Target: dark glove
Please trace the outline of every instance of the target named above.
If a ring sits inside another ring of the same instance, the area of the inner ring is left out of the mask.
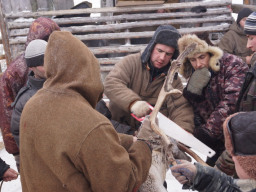
[[[203,94],[202,93],[203,88],[207,85],[211,77],[211,75],[210,71],[206,68],[201,68],[203,69],[199,69],[195,71],[194,71],[189,80],[187,87],[187,91],[188,91],[195,94],[199,95]]]
[[[139,129],[138,136],[137,134],[138,140],[142,140],[146,142],[152,150],[158,149],[161,144],[161,137],[158,135],[152,130],[149,118],[149,116],[146,116],[140,128]]]
[[[185,160],[176,160],[177,164],[177,165],[171,167],[172,175],[182,184],[186,184],[184,183],[191,184],[192,184],[197,172],[196,166],[189,162]]]
[[[233,176],[235,175],[235,165],[233,160],[232,159],[231,155],[225,150],[217,160],[215,164],[214,168],[221,171],[222,172],[223,172],[228,175]]]

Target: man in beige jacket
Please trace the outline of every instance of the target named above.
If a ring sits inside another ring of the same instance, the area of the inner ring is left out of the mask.
[[[112,119],[132,126],[135,132],[139,126],[135,119],[131,117],[130,112],[134,113],[136,116],[141,117],[150,113],[150,109],[148,103],[153,106],[155,105],[160,91],[165,80],[168,70],[171,65],[172,59],[176,59],[178,55],[177,45],[177,41],[180,37],[179,33],[172,25],[163,25],[158,28],[148,45],[142,54],[139,53],[126,56],[125,58],[115,65],[114,69],[109,73],[105,80],[105,94],[110,100],[110,110],[112,114]],[[191,133],[194,127],[193,117],[193,112],[192,108],[185,98],[180,94],[172,94],[167,97],[159,112],[161,112],[170,119]],[[183,90],[183,86],[180,78],[176,76],[172,85],[175,89]]]

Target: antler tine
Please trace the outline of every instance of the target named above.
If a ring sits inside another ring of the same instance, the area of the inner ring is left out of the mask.
[[[157,113],[158,113],[167,95],[173,93],[180,93],[182,92],[176,89],[173,89],[172,84],[175,74],[178,71],[183,60],[189,53],[195,49],[196,45],[196,43],[193,43],[188,46],[185,49],[178,57],[176,60],[172,61],[170,69],[169,68],[168,73],[164,83],[161,89],[155,106],[150,116],[150,120],[152,129],[159,135],[162,137],[166,145],[170,145],[170,141],[166,135],[158,126],[156,122]],[[172,158],[172,162],[175,163],[173,156]]]

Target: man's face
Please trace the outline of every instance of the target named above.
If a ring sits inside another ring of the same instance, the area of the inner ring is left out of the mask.
[[[245,22],[247,18],[248,17],[243,17],[245,18],[241,19],[239,23],[242,29],[243,28],[244,29]]]
[[[256,52],[256,35],[247,35],[248,38],[247,43],[247,48],[251,49],[253,52]]]
[[[161,44],[156,44],[153,50],[150,58],[152,63],[154,67],[159,69],[167,65],[170,61],[175,51],[176,50],[172,47]]]
[[[31,68],[33,71],[36,78],[45,79],[46,77],[45,73],[44,66],[36,66],[38,67],[33,67]]]
[[[208,53],[200,53],[196,54],[192,57],[189,58],[189,60],[192,66],[195,70],[203,68],[207,67],[206,68],[210,67],[209,66],[210,54]]]

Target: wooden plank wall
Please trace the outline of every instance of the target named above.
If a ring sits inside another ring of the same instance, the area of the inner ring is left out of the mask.
[[[87,45],[97,57],[101,65],[101,71],[107,73],[112,69],[114,64],[128,54],[143,51],[147,43],[154,33],[155,29],[160,25],[169,24],[176,26],[181,34],[190,33],[198,33],[206,31],[211,33],[218,32],[226,32],[232,20],[230,10],[226,7],[230,4],[230,0],[225,0],[221,1],[195,2],[178,3],[155,5],[142,6],[122,7],[89,8],[85,9],[50,11],[34,12],[20,13],[22,12],[5,14],[6,24],[6,29],[8,32],[8,40],[10,47],[11,57],[13,58],[25,49],[24,45],[29,28],[33,20],[41,16],[51,17],[59,15],[73,16],[69,18],[55,18],[54,21],[60,25],[62,30],[70,31]],[[191,7],[200,5],[207,7],[207,12],[203,13],[194,13],[190,12]],[[78,14],[87,14],[96,13],[105,14],[104,16],[96,17],[74,17]],[[167,10],[165,13],[156,13],[162,9]],[[17,19],[23,17],[22,22],[18,22]],[[107,17],[106,13],[111,13]]]
[[[4,44],[4,51],[5,49],[7,63],[11,62],[12,56],[11,49],[9,46],[9,39],[8,41],[9,35],[9,31],[7,27],[6,28],[6,23],[7,21],[5,17],[5,14],[11,13],[28,12],[45,11],[54,10],[60,10],[69,9],[74,6],[74,4],[73,0],[0,0],[0,21],[2,37],[2,40]],[[0,60],[4,57],[0,56]],[[17,45],[17,49],[19,49],[18,47]]]

